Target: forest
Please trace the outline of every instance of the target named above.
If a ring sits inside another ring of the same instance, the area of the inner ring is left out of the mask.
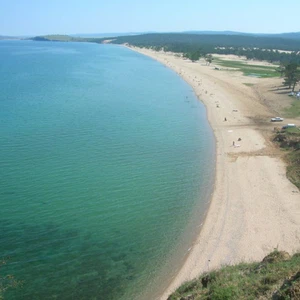
[[[139,47],[151,48],[158,51],[160,50],[169,51],[176,53],[180,53],[194,61],[209,54],[232,54],[240,56],[244,56],[248,59],[254,59],[275,62],[285,65],[289,63],[294,63],[300,66],[300,34],[276,34],[272,35],[236,34],[209,34],[187,33],[151,33],[144,34],[114,37],[96,38],[83,38],[60,35],[40,36],[31,39],[38,41],[54,41],[77,42],[84,42],[103,43],[108,40],[113,44],[128,44]]]
[[[232,54],[240,56],[245,56],[249,59],[265,60],[271,62],[278,62],[284,64],[292,62],[300,65],[300,39],[285,38],[279,35],[270,36],[238,35],[214,34],[195,34],[173,33],[165,33],[161,34],[148,34],[129,36],[115,37],[111,43],[120,44],[127,43],[134,46],[150,48],[157,50],[171,51],[177,53],[182,53],[187,57],[199,58],[208,54]]]

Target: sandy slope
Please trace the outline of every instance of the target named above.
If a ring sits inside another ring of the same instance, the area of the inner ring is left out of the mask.
[[[161,299],[166,299],[169,294],[185,281],[193,278],[203,272],[217,267],[223,264],[231,264],[241,261],[259,260],[276,247],[280,250],[285,250],[291,253],[300,250],[300,195],[297,188],[288,181],[285,174],[285,166],[281,159],[281,154],[269,141],[268,137],[275,126],[268,121],[271,114],[269,107],[265,105],[266,101],[257,90],[244,84],[262,82],[270,86],[274,87],[281,82],[275,79],[262,79],[245,77],[236,72],[215,70],[213,66],[207,66],[203,63],[194,63],[167,53],[134,48],[134,50],[149,56],[161,62],[174,70],[194,88],[196,94],[206,106],[209,121],[214,131],[217,142],[217,151],[215,188],[209,210],[203,227],[185,263],[170,285],[165,291]]]

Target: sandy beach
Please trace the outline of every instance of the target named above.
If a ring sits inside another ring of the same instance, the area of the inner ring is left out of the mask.
[[[209,67],[204,61],[195,63],[176,56],[172,53],[156,52],[150,50],[130,47],[135,51],[151,57],[177,72],[182,78],[192,86],[197,96],[206,106],[208,119],[214,132],[216,140],[216,174],[214,190],[208,212],[203,226],[184,264],[178,274],[172,279],[172,283],[166,289],[160,299],[167,299],[168,295],[184,282],[194,278],[203,272],[211,270],[225,264],[233,264],[243,261],[258,261],[275,248],[293,253],[300,250],[300,195],[298,189],[286,177],[286,168],[282,158],[282,152],[269,140],[275,125],[270,122],[270,117],[276,116],[279,109],[288,104],[288,100],[281,100],[282,96],[276,95],[271,91],[276,89],[281,85],[282,79],[278,78],[265,79],[245,76],[238,72],[233,72],[229,70],[216,70],[213,62]],[[285,120],[285,123],[295,123],[300,125],[300,120]]]

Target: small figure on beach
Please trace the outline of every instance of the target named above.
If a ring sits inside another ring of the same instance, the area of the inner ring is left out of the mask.
[[[235,146],[235,142],[233,140],[233,146]]]
[[[227,121],[227,118],[225,116],[224,121]]]
[[[243,139],[239,138],[238,137],[238,141],[241,141]]]

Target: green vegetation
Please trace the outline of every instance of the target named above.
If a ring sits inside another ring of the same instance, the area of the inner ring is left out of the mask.
[[[182,285],[179,289],[169,296],[168,300],[194,300],[201,299],[220,300],[267,299],[299,299],[300,295],[300,253],[296,254],[292,257],[287,253],[276,250],[264,258],[262,262],[246,264],[242,263],[235,266],[227,266],[209,273],[205,273],[197,279]]]
[[[85,39],[72,37],[67,35],[47,35],[43,36],[39,36],[32,38],[32,40],[39,41],[50,41],[67,42],[80,42],[85,41]]]
[[[116,37],[116,43],[128,43],[145,47],[156,46],[162,47],[167,46],[179,48],[187,47],[190,45],[196,46],[204,49],[204,46],[218,48],[222,47],[233,48],[244,47],[244,49],[248,48],[288,50],[289,51],[298,51],[300,41],[292,39],[274,37],[256,36],[234,35],[219,34],[215,35],[205,34],[195,34],[173,33],[156,33],[152,34],[147,34],[126,36]],[[217,49],[221,51],[226,49]]]
[[[274,67],[253,65],[237,61],[225,60],[217,59],[215,58],[214,60],[216,64],[221,65],[219,66],[230,68],[234,68],[235,70],[243,72],[244,75],[248,76],[252,76],[265,78],[270,77],[278,77],[280,74]]]
[[[211,61],[212,63],[213,57],[211,54],[207,54],[205,57],[205,58],[207,65],[210,65]]]
[[[283,70],[284,78],[284,85],[289,87],[290,89],[291,87],[293,92],[294,90],[296,85],[300,80],[300,72],[299,65],[296,63],[293,62],[286,65],[285,66]]]
[[[184,53],[183,56],[184,57],[189,59],[193,62],[197,61],[201,58],[203,54],[201,53],[201,49],[197,49],[199,50],[195,50],[191,52]]]
[[[232,54],[240,56],[246,56],[247,59],[265,60],[271,62],[277,62],[288,63],[292,61],[299,63],[300,61],[300,53],[298,52],[300,47],[300,39],[285,38],[277,36],[260,36],[216,34],[195,34],[173,33],[163,33],[159,34],[147,34],[131,36],[116,37],[112,43],[121,44],[127,43],[139,47],[151,48],[155,50],[160,50],[169,51],[177,53],[182,53],[187,57],[199,50],[203,58],[208,54]],[[290,52],[283,52],[278,50],[292,51]]]
[[[295,118],[300,116],[300,101],[295,99],[291,105],[291,106],[285,109],[284,115],[287,117],[291,118]]]
[[[300,190],[300,132],[299,128],[295,127],[294,128],[290,128],[283,130],[279,130],[275,135],[273,140],[279,144],[279,146],[287,151],[285,158],[287,162],[287,176],[291,182],[297,186]]]
[[[159,50],[170,51],[176,53],[181,53],[186,57],[196,62],[200,57],[205,57],[209,54],[232,54],[240,56],[244,56],[248,59],[252,59],[263,60],[271,62],[278,62],[286,64],[290,62],[300,63],[300,39],[287,36],[276,35],[272,36],[254,35],[203,34],[179,33],[157,33],[155,34],[146,34],[125,36],[98,38],[76,38],[65,36],[42,36],[33,38],[33,40],[44,41],[68,41],[87,42],[102,43],[106,40],[112,40],[111,43],[118,44],[123,44],[127,43],[134,46],[150,48],[157,51]],[[278,51],[284,50],[288,52]]]
[[[287,176],[292,183],[295,184],[300,190],[300,153],[299,149],[297,150],[291,151],[286,157],[287,163],[288,161],[287,172]]]

